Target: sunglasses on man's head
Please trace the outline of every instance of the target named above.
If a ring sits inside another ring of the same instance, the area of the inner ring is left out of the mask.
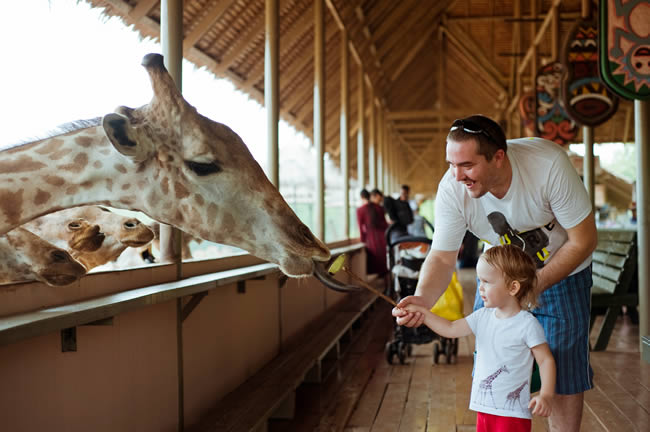
[[[492,139],[491,135],[484,129],[483,129],[477,124],[471,121],[463,120],[455,120],[451,127],[449,131],[453,131],[461,129],[465,132],[473,134],[482,134],[490,140]]]

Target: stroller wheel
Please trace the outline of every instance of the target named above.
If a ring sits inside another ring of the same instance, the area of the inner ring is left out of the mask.
[[[439,341],[434,341],[433,346],[433,360],[435,364],[438,364],[438,361],[440,353],[440,345]]]
[[[407,356],[410,357],[412,356],[413,352],[413,345],[411,344],[407,344]]]
[[[397,353],[400,363],[401,364],[405,364],[405,362],[407,354],[407,344],[403,343],[404,342],[399,342],[397,348]]]
[[[393,363],[393,356],[394,356],[396,352],[393,342],[387,342],[385,348],[385,353],[387,362],[392,365]]]
[[[453,342],[451,339],[448,344],[447,342],[445,349],[445,353],[447,364],[451,364],[452,362],[453,350],[454,352],[453,346]]]

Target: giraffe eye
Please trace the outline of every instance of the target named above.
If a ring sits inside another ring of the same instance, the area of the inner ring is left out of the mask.
[[[197,162],[186,160],[185,163],[188,168],[193,171],[196,175],[201,176],[205,176],[217,173],[222,170],[219,164],[215,161],[207,163]]]

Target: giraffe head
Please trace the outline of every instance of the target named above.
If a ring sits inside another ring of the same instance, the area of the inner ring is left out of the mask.
[[[61,286],[73,283],[86,273],[86,269],[67,252],[51,244],[25,229],[19,227],[10,231],[4,236],[0,238],[0,253],[3,265],[8,266],[0,271],[0,282],[12,282],[24,280],[37,280],[53,286]]]
[[[330,287],[347,288],[327,275],[322,263],[331,257],[328,248],[302,223],[269,180],[240,137],[228,127],[204,117],[183,98],[164,66],[162,55],[149,53],[142,62],[150,77],[154,94],[150,103],[138,108],[118,107],[115,112],[104,116],[102,124],[108,138],[127,163],[133,164],[138,177],[138,189],[145,198],[136,207],[158,221],[172,225],[198,238],[239,247],[257,256],[278,264],[283,272],[290,276],[307,276],[313,273],[334,282]]]
[[[66,250],[88,270],[103,264],[116,260],[127,247],[139,247],[151,242],[154,236],[152,230],[135,218],[117,214],[99,206],[81,206],[50,213],[40,217],[26,224],[26,227],[47,240],[60,244],[62,248]],[[85,227],[91,227],[101,233],[100,247],[92,249],[79,248],[69,229],[70,225]]]
[[[54,212],[33,220],[23,225],[23,227],[38,236],[58,247],[65,250],[73,250],[81,252],[93,252],[98,250],[102,245],[105,239],[105,235],[98,224],[93,224],[82,218],[78,217],[65,217],[58,212]]]

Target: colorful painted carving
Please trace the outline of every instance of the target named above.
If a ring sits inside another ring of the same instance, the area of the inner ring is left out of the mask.
[[[605,122],[616,112],[618,105],[618,97],[600,80],[598,72],[597,25],[595,20],[579,20],[570,31],[566,40],[562,56],[567,72],[562,83],[562,98],[568,114],[571,118],[580,124],[588,126],[596,126]]]
[[[565,71],[563,65],[559,62],[552,62],[541,67],[538,72],[536,78],[536,127],[538,136],[555,142],[561,145],[566,145],[574,140],[578,132],[578,125],[569,117],[567,113],[560,95],[562,77]]]
[[[616,93],[624,98],[645,100],[650,98],[650,2],[646,0],[601,0],[600,5],[600,69],[601,75],[606,84]]]
[[[536,132],[535,123],[535,93],[531,91],[524,93],[521,97],[519,103],[519,110],[525,135],[529,137],[535,136]]]

